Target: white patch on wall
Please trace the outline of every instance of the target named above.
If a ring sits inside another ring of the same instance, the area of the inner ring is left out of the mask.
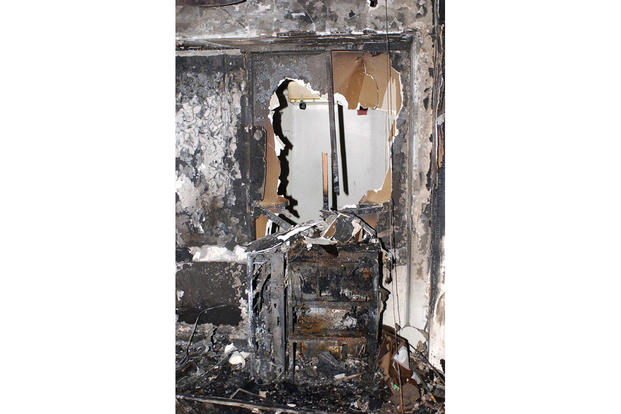
[[[192,260],[195,262],[225,262],[246,263],[247,256],[246,255],[246,251],[244,247],[238,245],[232,250],[227,249],[226,247],[214,245],[205,245],[201,246],[193,246],[188,248],[193,257]]]
[[[409,343],[416,347],[420,341],[426,346],[428,341],[425,331],[429,306],[428,296],[425,283],[419,279],[413,278],[408,278],[408,265],[396,266],[391,283],[386,285],[385,288],[390,291],[383,318],[383,323],[393,327],[397,324],[402,328],[398,333],[408,340]],[[408,297],[408,284],[412,284],[410,288]],[[385,267],[384,271],[386,275],[388,271]]]
[[[182,290],[176,290],[177,301],[180,301],[184,294],[184,291]]]

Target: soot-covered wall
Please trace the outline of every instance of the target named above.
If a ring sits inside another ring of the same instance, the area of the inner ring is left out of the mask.
[[[408,166],[396,187],[402,188],[403,204],[397,204],[395,226],[406,234],[408,240],[397,237],[398,257],[402,259],[396,270],[397,277],[389,288],[400,293],[396,301],[400,316],[401,334],[411,342],[427,349],[432,363],[438,367],[444,354],[444,308],[443,227],[435,225],[444,210],[436,195],[443,195],[443,184],[438,186],[438,168],[444,159],[443,142],[434,133],[444,116],[437,111],[439,70],[437,8],[433,0],[389,0],[373,8],[365,0],[248,0],[237,5],[205,8],[179,4],[176,9],[177,77],[177,184],[176,207],[178,258],[184,263],[177,274],[177,284],[186,277],[193,283],[207,283],[219,271],[218,278],[237,287],[236,294],[243,294],[243,288],[237,279],[244,266],[213,266],[209,264],[192,263],[185,247],[207,245],[225,246],[228,250],[253,238],[252,203],[262,197],[262,172],[247,165],[263,165],[265,136],[259,129],[244,131],[242,123],[250,124],[251,111],[243,108],[258,103],[247,99],[252,95],[247,79],[266,77],[260,70],[252,75],[252,65],[244,61],[244,51],[259,52],[278,49],[277,42],[309,42],[309,47],[321,51],[321,41],[331,37],[361,44],[368,36],[405,35],[411,40],[408,65],[410,76],[402,81],[411,94],[407,116],[400,117],[399,130],[408,130],[407,145],[396,151],[395,163]],[[193,306],[207,306],[219,292],[202,290],[207,297],[198,298],[191,295]],[[189,305],[178,291],[178,306]],[[239,328],[243,325],[243,304],[240,304],[240,316]],[[274,90],[265,88],[268,100]],[[324,89],[320,83],[311,82],[315,88]],[[308,65],[299,67],[298,72],[308,70]],[[204,56],[186,56],[195,52]]]
[[[246,194],[244,176],[244,146],[241,140],[242,134],[240,99],[247,89],[242,55],[217,55],[209,56],[177,57],[176,68],[176,229],[178,247],[212,244],[230,248],[248,241],[248,218],[246,212]]]
[[[205,245],[226,248],[225,252],[249,240],[250,219],[247,213],[245,172],[247,168],[240,100],[247,90],[245,70],[242,55],[217,54],[209,56],[176,57],[176,239],[177,249],[176,306],[178,335],[186,334],[202,310],[216,306],[220,307],[202,314],[199,322],[231,326],[235,335],[242,338],[245,334],[245,280],[246,267],[244,262],[233,261],[216,251],[215,258],[206,262],[192,261],[193,249]]]

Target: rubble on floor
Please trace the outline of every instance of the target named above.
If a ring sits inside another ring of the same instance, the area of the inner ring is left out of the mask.
[[[230,327],[206,324],[197,326],[189,344],[192,329],[185,329],[181,334],[178,329],[177,342],[176,391],[177,395],[176,412],[188,414],[219,413],[276,412],[309,413],[376,413],[380,414],[399,413],[437,414],[444,413],[444,375],[429,364],[426,359],[403,339],[395,335],[393,328],[382,326],[378,371],[369,379],[358,375],[348,376],[346,364],[336,360],[327,353],[321,354],[317,364],[326,377],[315,382],[297,383],[293,384],[286,381],[276,381],[261,384],[251,379],[249,365],[240,361],[245,360],[248,354],[243,350],[243,344],[236,344],[229,341]],[[408,356],[404,360],[402,347],[406,347]],[[324,381],[330,375],[333,379],[329,384]]]
[[[421,352],[395,333],[392,327],[379,325],[380,301],[379,280],[383,250],[372,227],[353,213],[322,211],[323,219],[297,225],[259,239],[247,245],[250,319],[248,341],[235,338],[235,327],[199,322],[201,314],[215,310],[218,306],[201,310],[193,324],[178,320],[176,351],[176,412],[181,413],[236,413],[257,412],[306,413],[444,413],[444,374],[433,367]],[[284,286],[288,286],[286,306]],[[313,305],[309,308],[304,307],[305,301]],[[300,348],[292,347],[296,340]],[[284,315],[293,315],[290,320]]]

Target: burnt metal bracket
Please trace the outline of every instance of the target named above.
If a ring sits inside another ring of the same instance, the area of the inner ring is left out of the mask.
[[[332,63],[332,52],[328,51],[326,54],[326,66],[328,77],[328,96],[329,112],[330,132],[331,154],[332,185],[332,192],[338,196],[340,193],[337,151],[336,124],[334,110],[335,112],[334,99],[333,68]],[[332,207],[336,210],[336,204]]]

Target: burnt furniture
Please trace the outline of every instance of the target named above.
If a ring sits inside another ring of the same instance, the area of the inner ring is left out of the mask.
[[[326,248],[314,244],[309,250],[304,242],[291,246],[287,253],[287,267],[285,279],[288,281],[286,315],[287,372],[289,379],[294,380],[297,358],[301,356],[307,359],[321,352],[329,351],[335,358],[342,361],[354,356],[365,361],[365,370],[374,368],[376,363],[379,311],[379,245],[371,243],[358,243],[330,246]]]
[[[377,240],[331,245],[310,244],[301,239],[275,245],[248,254],[249,298],[249,345],[252,352],[250,366],[252,377],[262,381],[270,381],[288,379],[292,381],[304,378],[305,369],[317,364],[319,353],[333,361],[348,362],[347,374],[375,371],[376,364],[380,309],[380,294],[379,289],[381,248]],[[300,378],[296,378],[296,365],[300,372]]]

